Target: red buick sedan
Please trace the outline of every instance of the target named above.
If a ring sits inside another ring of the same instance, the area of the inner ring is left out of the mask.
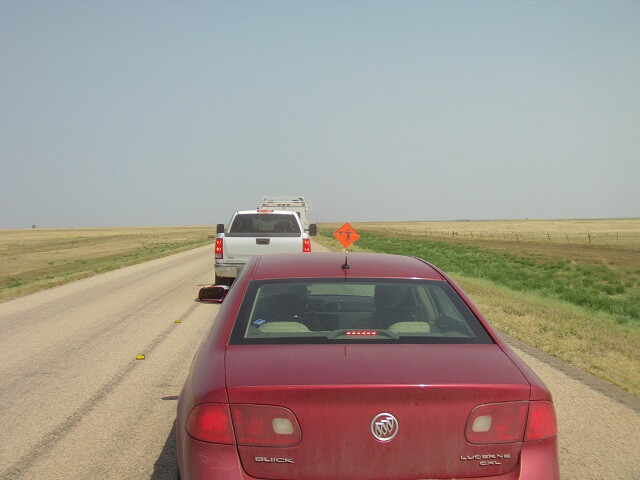
[[[176,428],[179,468],[182,479],[250,480],[255,479],[325,480],[450,479],[518,480],[558,480],[557,427],[551,394],[539,378],[508,347],[456,283],[436,267],[420,259],[394,255],[319,253],[311,255],[272,255],[253,258],[227,293],[214,324],[196,355],[179,399]],[[203,300],[226,295],[225,287],[209,287],[200,292]]]

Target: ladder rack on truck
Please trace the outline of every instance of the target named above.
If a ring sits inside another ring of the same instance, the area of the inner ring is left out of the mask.
[[[297,213],[303,226],[305,231],[308,232],[311,222],[310,203],[307,197],[301,196],[264,196],[258,209],[285,210],[293,211]]]

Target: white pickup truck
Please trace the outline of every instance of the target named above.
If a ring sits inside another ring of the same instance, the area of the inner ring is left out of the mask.
[[[317,229],[315,224],[309,225],[309,233],[305,232],[298,214],[294,211],[258,209],[257,210],[237,211],[232,217],[225,231],[224,224],[218,224],[215,246],[215,285],[230,285],[240,273],[243,267],[252,256],[276,253],[288,253],[311,252],[310,236],[316,235]]]

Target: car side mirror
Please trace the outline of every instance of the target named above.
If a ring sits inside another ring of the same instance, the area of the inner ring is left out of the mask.
[[[200,302],[207,303],[222,303],[229,289],[229,286],[223,285],[212,285],[200,289],[198,297]]]
[[[216,231],[217,234],[224,233],[224,224],[217,224]]]
[[[309,227],[309,235],[312,236],[316,236],[317,234],[317,225],[315,224],[310,224]]]

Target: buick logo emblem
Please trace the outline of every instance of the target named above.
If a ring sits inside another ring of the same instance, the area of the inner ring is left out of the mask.
[[[388,413],[381,413],[376,415],[371,422],[370,428],[373,435],[376,439],[382,442],[387,442],[393,439],[397,435],[399,427],[397,419],[392,415]]]

